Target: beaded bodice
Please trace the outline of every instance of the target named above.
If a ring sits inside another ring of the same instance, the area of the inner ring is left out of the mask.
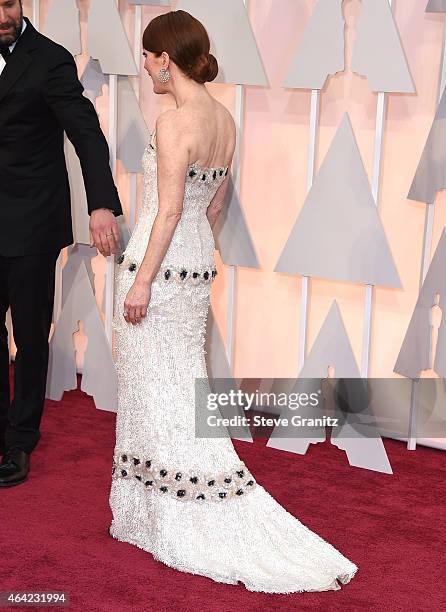
[[[215,246],[213,234],[206,215],[206,211],[216,192],[228,173],[228,167],[210,168],[193,163],[188,166],[185,178],[185,186],[182,215],[177,225],[170,245],[164,259],[162,268],[196,270],[213,269],[215,265],[214,254]],[[138,265],[144,256],[149,238],[152,225],[158,211],[157,165],[155,131],[144,152],[143,159],[143,189],[141,209],[132,236],[125,253],[125,259]]]

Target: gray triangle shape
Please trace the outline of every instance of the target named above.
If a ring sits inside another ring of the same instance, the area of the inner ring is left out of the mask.
[[[346,113],[339,127],[277,263],[274,271],[333,280],[401,288],[401,284],[370,187],[349,118]]]
[[[149,6],[153,5],[158,6],[168,6],[171,4],[170,0],[127,0],[128,3],[132,5],[138,5]]]
[[[82,54],[79,12],[77,7],[76,0],[54,0],[46,12],[45,25],[43,34],[68,49],[73,56]]]
[[[212,308],[210,306],[207,319],[205,349],[207,370],[209,378],[232,378],[232,372],[227,359],[227,356],[223,341],[213,314]]]
[[[233,389],[238,389],[239,385],[232,375],[223,341],[213,314],[212,308],[209,308],[206,327],[205,353],[206,357],[206,366],[211,390],[215,393],[228,393]],[[248,427],[238,426],[228,426],[227,430],[231,438],[248,441],[252,441],[252,437]],[[241,416],[243,411],[234,406],[234,412],[232,413],[225,410],[223,417],[229,418],[234,414]]]
[[[66,137],[65,142],[65,155],[69,181],[71,197],[71,205],[72,223],[74,242],[89,245],[90,241],[89,222],[90,218],[88,214],[87,199],[82,171],[79,159],[71,142]]]
[[[432,13],[439,12],[446,12],[446,0],[429,0],[425,10]]]
[[[360,377],[360,373],[348,335],[339,307],[336,300],[334,300],[309,354],[305,361],[304,365],[299,374],[299,378],[326,378],[329,365],[334,366],[334,376],[337,378],[355,378]]]
[[[109,344],[106,337],[101,316],[94,296],[85,264],[81,262],[63,307],[50,342],[50,350],[46,397],[55,400],[60,400],[65,391],[77,388],[75,355],[72,336],[78,329],[78,321],[84,321],[84,331],[88,339],[88,343],[84,356],[84,362],[81,389],[93,397],[97,407],[105,410],[116,411],[117,401],[117,378]]]
[[[355,425],[354,429],[336,406],[333,417],[340,419],[338,428],[334,427],[332,431],[331,443],[346,452],[350,465],[386,473],[392,472],[383,443],[378,431],[373,413],[368,405],[367,396],[363,393],[358,393],[366,383],[361,377],[347,332],[337,302],[334,301],[300,373],[293,392],[317,393],[321,389],[328,372],[328,366],[334,366],[334,379],[357,379],[357,389],[351,380],[347,380],[348,387],[354,391],[356,400],[349,405],[361,412],[361,419],[366,425]],[[276,426],[267,446],[283,450],[305,454],[310,444],[326,440],[325,427],[304,427],[299,429],[307,435],[299,434],[299,437],[290,438],[282,437],[286,431],[283,427]],[[324,402],[320,400],[318,408],[301,406],[298,413],[301,418],[315,418],[326,413]],[[294,415],[290,409],[285,417]],[[313,381],[312,387],[309,386],[308,379]],[[338,386],[343,382],[338,380]]]
[[[121,160],[127,172],[134,173],[138,173],[143,171],[142,164],[142,157],[148,142],[150,135],[133,88],[128,77],[119,77],[118,82],[118,119],[117,142],[117,158]]]
[[[344,21],[341,1],[325,0],[319,0],[314,8],[289,69],[283,85],[284,87],[293,88],[316,89],[320,90],[324,87],[327,77],[345,69],[344,50]]]
[[[231,176],[229,176],[229,182],[226,198],[226,204],[223,208],[218,217],[214,227],[214,232],[216,247],[219,251],[224,264],[237,266],[256,268],[260,267],[255,249],[238,195],[238,194]]]
[[[440,306],[443,311],[443,317],[438,333],[438,340],[434,369],[440,377],[446,378],[446,277],[445,273],[446,263],[446,229],[444,229],[424,281],[394,368],[395,372],[409,378],[418,379],[422,370],[430,369],[431,342],[430,323],[430,317],[431,309],[434,304],[436,292],[440,295]]]
[[[437,191],[446,188],[446,149],[445,144],[446,140],[446,88],[442,95],[421,157],[407,198],[428,203],[434,203]]]
[[[89,98],[94,105],[96,102],[96,98],[101,96],[103,92],[102,89],[104,85],[108,83],[108,82],[103,73],[99,61],[90,58],[86,65],[80,80],[85,90],[84,95]]]
[[[388,0],[362,0],[362,10],[359,20],[352,59],[352,70],[356,73],[367,77],[371,89],[376,92],[414,93],[415,89],[397,27]]]
[[[91,259],[97,256],[97,252],[96,248],[81,244],[75,244],[72,246],[68,247],[68,258],[62,270],[62,308],[66,301],[68,293],[73,285],[77,272],[82,263],[85,265],[93,293],[95,292],[94,279],[94,274],[91,263]]]
[[[361,377],[342,317],[337,302],[334,300],[301,371],[292,392],[297,393],[305,392],[309,394],[313,392],[317,393],[321,388],[323,379],[327,377],[329,366],[334,366],[336,377],[354,378]],[[290,428],[279,425],[274,428],[266,446],[274,448],[302,454],[306,453],[310,444],[324,441],[326,437],[325,427],[306,427],[301,430],[307,434],[289,438],[284,436]],[[309,406],[299,408],[299,415],[303,418],[315,418],[315,407]],[[314,385],[310,390],[308,379],[314,379]],[[290,416],[294,413],[290,410],[280,416]]]
[[[211,43],[211,51],[217,59],[219,64],[219,73],[214,82],[248,85],[268,86],[267,78],[243,0],[226,0],[222,2],[209,2],[209,0],[178,0],[176,9],[186,11],[202,22],[208,32]]]
[[[103,74],[114,75],[129,75],[136,76],[138,72],[130,45],[121,20],[115,0],[90,0],[90,7],[88,15],[88,52],[92,58],[99,60]]]

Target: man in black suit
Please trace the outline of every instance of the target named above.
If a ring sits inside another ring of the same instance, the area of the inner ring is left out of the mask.
[[[94,106],[83,94],[83,88],[78,79],[75,62],[67,50],[38,33],[23,15],[21,0],[0,0],[0,433],[0,449],[4,453],[0,468],[0,487],[10,487],[26,480],[29,468],[29,456],[41,437],[39,430],[43,410],[48,363],[48,339],[51,325],[54,297],[55,265],[61,249],[73,243],[69,186],[63,147],[65,130],[80,159],[87,196],[90,221],[91,241],[105,257],[115,252],[120,239],[116,216],[123,214],[110,169],[108,146],[101,130]],[[15,340],[17,348],[14,371],[14,399],[10,404],[8,335],[4,320],[10,306]]]

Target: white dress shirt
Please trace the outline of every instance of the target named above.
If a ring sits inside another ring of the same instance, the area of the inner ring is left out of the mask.
[[[0,76],[2,72],[6,64],[6,63],[4,59],[0,54]],[[9,47],[10,52],[12,53],[17,43],[18,39],[15,40]],[[22,28],[19,38],[24,31],[26,27],[26,23],[24,19],[23,18]]]

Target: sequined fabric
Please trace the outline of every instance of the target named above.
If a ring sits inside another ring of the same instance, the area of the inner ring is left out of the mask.
[[[229,437],[203,439],[195,437],[195,379],[207,376],[204,349],[206,324],[213,276],[203,277],[203,272],[215,270],[213,234],[206,218],[206,209],[226,174],[227,168],[204,169],[192,163],[186,174],[183,213],[159,272],[153,282],[147,316],[136,326],[127,323],[122,315],[124,301],[137,272],[130,264],[141,265],[157,210],[156,150],[153,137],[144,153],[144,190],[140,214],[122,262],[116,266],[114,327],[115,331],[115,357],[118,381],[118,405],[110,500],[113,517],[111,533],[115,539],[136,545],[164,563],[179,570],[209,577],[216,581],[231,584],[241,581],[248,590],[281,593],[338,589],[355,574],[357,567],[332,546],[307,528],[275,501],[257,481],[237,455]],[[178,276],[183,270],[200,272],[200,278]],[[166,279],[166,269],[177,273]]]

